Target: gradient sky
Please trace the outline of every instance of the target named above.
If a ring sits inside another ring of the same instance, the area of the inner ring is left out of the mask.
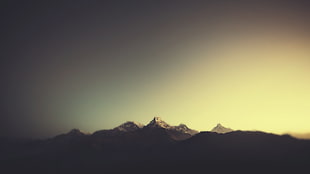
[[[173,125],[184,123],[197,130],[211,130],[218,122],[233,129],[250,130],[259,130],[276,133],[294,132],[299,133],[310,133],[310,3],[306,1],[291,0],[265,1],[226,1],[222,0],[177,2],[171,1],[85,1],[81,0],[49,1],[13,1],[1,2],[1,101],[0,135],[40,137],[52,136],[77,128],[89,132],[101,129],[109,129],[129,120],[137,121],[146,124],[155,116],[159,116],[167,122]]]

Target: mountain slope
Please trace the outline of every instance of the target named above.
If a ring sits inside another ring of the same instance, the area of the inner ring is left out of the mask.
[[[188,128],[185,124],[181,124],[178,126],[171,126],[164,121],[159,117],[154,117],[152,121],[147,125],[143,128],[148,129],[164,129],[169,135],[172,139],[177,140],[184,140],[189,138],[198,133],[198,131]]]
[[[144,125],[140,123],[131,121],[127,121],[129,122],[126,122],[115,128],[113,129],[116,130],[126,132],[135,131],[144,127]]]
[[[227,128],[223,126],[219,123],[220,124],[216,124],[218,125],[212,129],[211,132],[222,133],[226,133],[234,131],[232,130],[234,129]]]
[[[149,124],[145,126],[148,128],[160,128],[169,129],[171,126],[164,121],[159,117],[154,117],[153,120],[151,120]]]
[[[281,136],[262,132],[240,131],[235,131],[226,133],[204,132],[190,134],[191,129],[184,125],[175,126],[171,126],[159,118],[154,118],[149,124],[143,127],[137,123],[131,122],[127,122],[113,129],[97,131],[91,135],[83,133],[75,129],[65,134],[60,135],[50,139],[39,141],[33,141],[6,146],[2,146],[1,162],[0,167],[6,173],[43,173],[64,173],[68,174],[73,173],[144,173],[176,173],[180,174],[185,173],[198,173],[202,171],[209,173],[240,173],[241,170],[247,173],[301,173],[297,170],[307,170],[310,159],[310,141],[304,140],[298,140],[287,135]]]

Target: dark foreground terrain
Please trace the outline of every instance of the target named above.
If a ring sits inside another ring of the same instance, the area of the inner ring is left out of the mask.
[[[84,134],[77,130],[73,130],[67,134],[63,134],[47,140],[15,140],[2,138],[0,147],[1,149],[0,163],[1,173],[54,173],[52,174],[61,173],[72,174],[81,173],[147,173],[256,173],[310,173],[310,141],[296,139],[286,135],[282,136],[261,132],[239,131],[235,131],[223,134],[212,132],[203,132],[197,133],[183,125],[172,127],[168,127],[154,119],[148,126],[139,127],[134,124],[126,123],[124,129],[117,128],[110,130],[104,130],[98,131],[92,134]]]

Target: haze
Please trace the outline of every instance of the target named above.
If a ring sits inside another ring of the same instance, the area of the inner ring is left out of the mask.
[[[2,77],[1,96],[1,135],[40,137],[50,136],[65,132],[73,128],[78,128],[87,132],[112,128],[128,120],[136,121],[146,124],[155,116],[159,116],[172,125],[184,123],[190,127],[201,131],[209,130],[219,123],[234,129],[249,130],[259,130],[275,133],[291,132],[304,134],[310,132],[310,62],[309,1],[230,1],[182,2],[152,1],[148,2],[136,1],[101,2],[97,1],[61,1],[39,2],[9,1],[4,3],[1,8],[4,14],[1,18],[4,24],[1,30],[3,47],[1,65]]]

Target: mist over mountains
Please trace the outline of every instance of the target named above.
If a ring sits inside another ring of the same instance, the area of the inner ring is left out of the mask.
[[[48,139],[40,140],[32,140],[10,141],[2,139],[0,145],[1,154],[0,159],[2,169],[9,173],[88,173],[197,173],[201,171],[205,173],[215,172],[218,173],[234,173],[238,172],[253,173],[268,173],[275,172],[288,173],[295,172],[299,170],[308,170],[308,163],[310,160],[310,141],[306,140],[300,140],[287,135],[277,135],[255,131],[235,131],[220,124],[216,125],[211,131],[199,132],[189,128],[184,123],[177,126],[171,126],[160,118],[156,117],[146,125],[131,121],[126,122],[112,129],[106,130],[99,130],[91,134],[84,133],[77,129],[74,129],[68,132]]]

